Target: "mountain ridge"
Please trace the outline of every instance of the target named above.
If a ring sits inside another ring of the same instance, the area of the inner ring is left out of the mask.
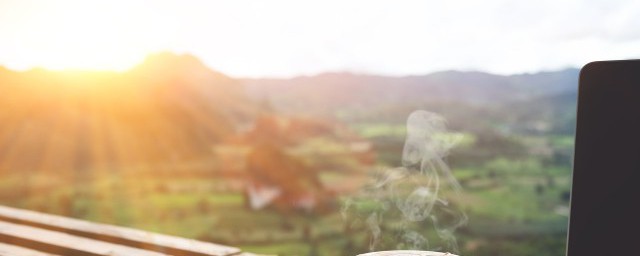
[[[558,71],[518,74],[505,76],[476,71],[444,71],[418,76],[390,77],[386,76],[346,73],[326,73],[313,76],[305,76],[288,79],[241,79],[244,85],[248,95],[255,99],[267,100],[273,103],[277,109],[287,112],[298,109],[312,109],[316,112],[329,112],[347,108],[359,108],[374,105],[388,105],[413,103],[419,105],[426,102],[461,102],[473,104],[491,104],[524,101],[539,97],[577,90],[577,81],[579,70],[571,68]]]

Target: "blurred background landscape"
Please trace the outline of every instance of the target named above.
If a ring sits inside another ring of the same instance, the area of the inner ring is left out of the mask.
[[[365,228],[350,229],[339,213],[343,200],[361,189],[375,169],[399,166],[406,132],[405,119],[414,110],[423,109],[438,113],[447,119],[450,132],[463,138],[447,159],[464,190],[459,205],[469,216],[469,223],[457,232],[462,255],[560,255],[564,254],[569,198],[578,73],[576,69],[505,76],[479,72],[444,71],[421,76],[383,76],[347,73],[330,73],[286,79],[244,79],[232,78],[207,68],[193,55],[179,55],[165,52],[152,55],[128,72],[56,72],[39,69],[17,72],[4,69],[0,72],[1,97],[0,125],[0,203],[7,205],[237,246],[249,251],[287,255],[352,255],[368,251],[370,231]]]
[[[627,0],[605,1],[537,1],[528,3],[504,0],[470,1],[252,1],[149,1],[1,0],[0,5],[0,204],[236,246],[250,252],[283,255],[355,255],[369,251],[372,231],[365,220],[345,216],[343,208],[383,171],[402,166],[407,117],[416,110],[432,111],[446,120],[447,130],[437,136],[458,140],[445,159],[463,192],[447,202],[466,213],[469,223],[454,230],[461,255],[564,255],[568,220],[578,76],[580,66],[594,60],[639,58],[640,54],[640,2]],[[403,232],[397,216],[386,215],[379,228],[384,235]],[[431,226],[415,222],[411,228],[429,238],[443,235]],[[356,207],[356,215],[378,210],[381,206],[363,199]],[[407,244],[387,240],[374,250],[410,248]],[[448,250],[425,242],[419,249]]]

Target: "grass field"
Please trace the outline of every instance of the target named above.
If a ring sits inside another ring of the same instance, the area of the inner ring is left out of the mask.
[[[349,229],[340,211],[341,203],[371,178],[370,171],[353,171],[319,170],[319,178],[329,189],[341,191],[331,212],[320,214],[297,212],[282,213],[273,209],[255,210],[248,208],[242,190],[228,185],[239,181],[233,178],[217,176],[215,170],[198,172],[193,175],[183,172],[180,176],[162,175],[148,175],[154,171],[142,169],[139,176],[96,171],[95,175],[80,182],[46,174],[26,175],[15,172],[0,180],[0,198],[4,204],[94,221],[114,224],[241,247],[245,250],[260,253],[284,255],[355,255],[369,250],[370,231],[361,223]],[[457,202],[470,218],[468,224],[456,232],[462,255],[561,255],[564,251],[567,220],[566,212],[570,187],[570,165],[555,160],[554,156],[572,149],[572,139],[568,136],[542,137],[529,136],[517,138],[532,150],[549,148],[553,154],[532,154],[519,158],[499,157],[486,159],[480,164],[465,164],[463,160],[452,166],[452,172],[465,189]],[[362,136],[373,140],[379,165],[371,168],[379,170],[400,162],[399,157],[404,134],[403,126],[383,125],[354,127]],[[475,150],[478,135],[459,133],[460,147]],[[382,231],[394,232],[394,221],[389,219]],[[336,159],[335,162],[353,166],[353,162]],[[190,163],[191,168],[198,168],[207,164]],[[326,148],[315,152],[331,152],[331,148]],[[433,231],[425,230],[427,234],[434,235]],[[335,146],[334,150],[345,150]]]

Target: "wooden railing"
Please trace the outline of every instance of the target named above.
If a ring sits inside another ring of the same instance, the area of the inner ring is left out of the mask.
[[[164,255],[187,256],[255,256],[255,254],[243,252],[237,248],[189,239],[111,225],[103,224],[26,210],[0,206],[0,256],[8,255],[17,256],[36,256],[53,255],[92,256],[115,255],[132,256],[157,256]]]

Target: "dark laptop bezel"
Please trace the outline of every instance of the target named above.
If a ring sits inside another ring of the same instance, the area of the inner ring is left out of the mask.
[[[640,219],[640,205],[635,206],[640,198],[640,183],[634,186],[633,180],[640,182],[640,175],[634,170],[640,170],[640,155],[635,147],[640,147],[640,114],[633,113],[640,110],[640,60],[595,61],[584,66],[580,72],[577,114],[577,121],[570,217],[567,244],[567,256],[603,255],[635,255],[640,241],[634,242],[639,235]]]

